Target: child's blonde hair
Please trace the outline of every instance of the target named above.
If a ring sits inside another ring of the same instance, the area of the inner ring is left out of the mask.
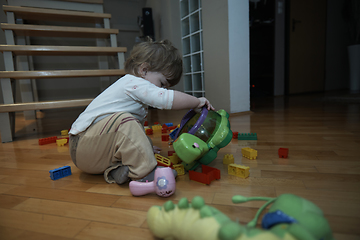
[[[182,58],[177,48],[174,47],[169,40],[165,40],[156,42],[148,41],[137,44],[133,49],[129,57],[125,63],[125,69],[126,73],[132,74],[136,76],[141,77],[139,71],[140,66],[145,62],[148,71],[162,73],[166,78],[170,85],[173,86],[179,82],[182,75],[183,69]]]

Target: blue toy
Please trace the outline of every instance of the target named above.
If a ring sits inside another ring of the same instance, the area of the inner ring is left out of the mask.
[[[50,175],[50,177],[52,180],[56,180],[70,175],[72,174],[71,171],[71,170],[70,166],[66,166],[58,168],[57,168],[49,171]]]

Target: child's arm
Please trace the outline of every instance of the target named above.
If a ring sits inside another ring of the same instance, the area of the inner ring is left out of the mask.
[[[208,110],[215,110],[215,109],[207,99],[203,97],[197,98],[191,95],[181,92],[174,90],[174,96],[172,108],[173,110],[188,109],[193,109],[200,108],[206,105]]]

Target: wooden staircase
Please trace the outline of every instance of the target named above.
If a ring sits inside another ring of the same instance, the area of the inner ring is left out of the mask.
[[[1,27],[5,34],[7,45],[0,45],[0,51],[4,54],[5,71],[0,71],[1,85],[4,103],[0,105],[0,129],[2,142],[8,142],[13,141],[15,125],[15,112],[86,106],[90,103],[92,99],[74,99],[42,102],[36,101],[37,97],[35,79],[72,78],[76,79],[80,77],[106,77],[113,76],[120,77],[124,75],[124,53],[128,50],[124,47],[117,47],[116,35],[119,30],[110,28],[110,21],[111,15],[102,12],[103,0],[33,0],[8,0],[8,5],[4,5],[3,9],[7,16],[8,23],[1,23]],[[38,71],[34,69],[29,62],[19,65],[15,59],[24,56],[100,56],[115,56],[118,60],[119,69],[110,69],[104,59],[99,59],[99,69],[42,70]],[[92,38],[96,39],[97,46],[55,46],[33,45],[27,44],[26,37],[43,37]],[[94,23],[96,27],[59,26],[45,25],[23,24],[23,20],[40,20],[77,23]],[[27,97],[29,93],[22,93],[22,103],[15,103],[14,95],[15,85],[19,81],[30,89],[33,85],[32,97]],[[18,38],[23,39],[17,42]],[[20,42],[24,44],[14,44]]]

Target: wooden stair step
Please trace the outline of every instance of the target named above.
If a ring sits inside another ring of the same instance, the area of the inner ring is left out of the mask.
[[[45,20],[62,21],[79,22],[98,23],[102,23],[105,18],[111,19],[111,14],[105,13],[99,13],[79,11],[60,10],[54,9],[39,8],[29,7],[15,6],[3,5],[3,9],[5,13],[10,12],[14,12],[16,16],[23,19],[32,20]]]
[[[82,77],[91,77],[112,76],[116,76],[120,77],[126,74],[123,69],[98,69],[96,70],[58,70],[36,71],[0,71],[0,78],[21,79],[30,79],[53,78],[61,78]]]
[[[22,36],[30,36],[53,37],[68,37],[91,38],[106,38],[110,37],[110,34],[118,34],[120,30],[116,29],[93,28],[81,27],[72,27],[54,26],[42,25],[20,24],[15,24],[1,23],[1,28],[4,30],[11,30],[15,32],[15,34]]]
[[[74,100],[61,100],[55,101],[33,102],[26,103],[4,104],[0,104],[0,113],[12,112],[16,112],[32,110],[36,110],[55,109],[60,108],[79,107],[86,106],[94,99],[76,99]]]
[[[84,3],[97,4],[103,4],[103,0],[63,0],[61,1],[74,2]]]
[[[30,55],[34,56],[38,55],[59,56],[92,56],[111,55],[115,55],[119,52],[125,53],[128,49],[125,47],[102,47],[68,46],[54,46],[32,45],[0,45],[0,52],[4,52],[9,51],[16,55]]]

